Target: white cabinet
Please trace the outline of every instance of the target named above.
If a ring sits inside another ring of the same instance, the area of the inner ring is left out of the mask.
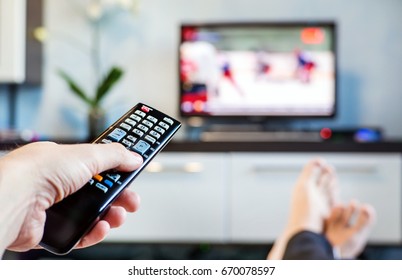
[[[158,242],[203,242],[207,241],[220,242],[225,240],[227,235],[227,214],[225,210],[228,172],[228,155],[224,153],[165,153],[161,152],[139,177],[129,186],[141,196],[141,205],[138,212],[128,215],[126,223],[117,230],[112,230],[107,240],[112,241]]]
[[[377,212],[377,221],[370,238],[372,242],[384,244],[393,244],[402,242],[401,188],[402,184],[401,174],[402,168],[400,153],[329,153],[239,152],[197,153],[171,152],[160,154],[146,171],[137,178],[131,187],[141,195],[141,209],[137,213],[128,215],[126,224],[117,230],[113,230],[107,240],[112,241],[195,243],[199,242],[228,243],[258,243],[265,244],[273,242],[281,232],[287,221],[291,191],[303,166],[311,159],[320,156],[336,167],[341,191],[341,199],[346,202],[353,198],[373,205]]]
[[[290,200],[291,191],[304,164],[309,160],[318,156],[324,158],[336,168],[341,192],[341,200],[347,202],[353,199],[372,204],[377,212],[377,222],[372,232],[370,240],[377,243],[390,243],[401,242],[402,236],[401,195],[401,159],[399,154],[327,153],[329,154],[299,153],[232,153],[231,180],[230,236],[230,241],[237,243],[261,243],[273,242],[283,229],[287,220]]]
[[[230,240],[237,243],[248,242],[256,243],[273,241],[280,233],[285,224],[287,217],[291,190],[303,165],[305,158],[293,155],[286,156],[281,154],[269,153],[271,154],[259,153],[246,153],[242,154],[232,154],[231,177],[232,178],[230,195],[231,199],[230,221],[231,227],[231,231]]]

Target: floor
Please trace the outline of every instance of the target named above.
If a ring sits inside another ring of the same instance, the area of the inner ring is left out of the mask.
[[[91,248],[76,250],[65,256],[56,256],[44,250],[34,250],[24,253],[16,253],[7,251],[2,259],[63,259],[92,260],[132,259],[137,260],[195,260],[261,260],[265,259],[271,245],[222,245],[200,244],[117,244],[103,243]],[[362,254],[357,258],[365,260],[371,259],[378,260],[402,260],[402,245],[400,246],[368,246]]]

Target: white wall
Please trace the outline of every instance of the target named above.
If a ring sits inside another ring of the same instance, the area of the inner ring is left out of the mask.
[[[402,97],[402,0],[337,0],[311,0],[307,1],[293,0],[142,0],[140,14],[132,21],[123,17],[106,30],[103,47],[104,59],[104,67],[115,61],[125,67],[127,72],[122,81],[105,103],[110,110],[110,122],[136,103],[142,101],[162,109],[168,113],[177,116],[177,56],[178,26],[181,21],[198,20],[270,20],[333,19],[339,23],[339,50],[340,98],[339,117],[329,125],[359,125],[382,126],[389,137],[402,137],[402,127],[398,122],[402,117],[401,103]],[[58,67],[70,72],[86,89],[93,85],[93,77],[87,56],[67,43],[70,37],[88,44],[89,29],[85,21],[74,8],[74,4],[80,0],[47,0],[45,4],[45,23],[51,35],[45,47],[44,90],[38,101],[37,114],[28,116],[21,112],[21,126],[29,126],[43,134],[54,137],[85,137],[86,133],[85,113],[86,107],[72,94],[55,72]],[[31,106],[31,101],[23,102],[21,106]]]

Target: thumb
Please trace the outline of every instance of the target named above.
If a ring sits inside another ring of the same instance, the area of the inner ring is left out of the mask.
[[[77,145],[73,145],[76,153],[81,153],[83,162],[87,167],[93,175],[94,175],[107,170],[114,169],[125,172],[129,172],[134,170],[140,167],[143,162],[143,158],[138,154],[130,151],[125,148],[122,144],[116,143],[112,143],[108,144],[81,144],[77,151]]]

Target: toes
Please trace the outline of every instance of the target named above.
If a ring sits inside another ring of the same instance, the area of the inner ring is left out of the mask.
[[[343,220],[342,217],[344,216],[345,208],[344,206],[340,205],[333,208],[328,219],[328,221],[334,223],[338,223],[342,221]]]
[[[362,209],[359,209],[357,215],[355,224],[352,226],[356,231],[360,231],[363,228],[368,224],[369,218],[368,214],[366,211],[362,211]]]
[[[320,175],[322,171],[317,161],[313,160],[307,163],[302,170],[297,181],[297,185],[300,186],[299,189],[305,189],[316,188]]]
[[[313,179],[317,180],[320,174],[321,166],[320,162],[318,159],[314,159],[314,160],[309,161],[304,167],[302,171],[301,175],[304,180],[305,181]]]
[[[335,169],[330,165],[325,163],[321,163],[321,173],[319,178],[318,179],[318,184],[319,186],[323,186],[327,188],[331,187],[335,187],[336,186],[331,184],[335,183]]]
[[[334,175],[331,179],[329,185],[330,201],[330,205],[333,206],[339,204],[340,198],[340,191],[337,178],[334,173]]]
[[[329,228],[335,227],[339,225],[343,225],[341,223],[343,215],[345,209],[344,206],[340,205],[333,207],[328,217],[325,221],[325,227],[324,231],[325,231]]]
[[[330,174],[323,169],[321,173],[318,178],[318,186],[323,188],[328,189],[330,185],[332,178],[331,174]]]
[[[351,201],[347,207],[346,205],[346,207],[343,214],[341,218],[341,223],[345,226],[350,226],[354,224],[356,215],[357,203],[356,201]]]
[[[360,212],[356,222],[359,227],[359,229],[364,227],[367,226],[371,226],[374,222],[376,217],[375,216],[375,212],[374,208],[371,205],[365,204],[360,207]]]
[[[321,190],[325,195],[328,200],[328,203],[331,208],[339,202],[339,190],[335,170],[331,165],[323,163],[318,179],[317,183],[317,187],[321,189]]]

